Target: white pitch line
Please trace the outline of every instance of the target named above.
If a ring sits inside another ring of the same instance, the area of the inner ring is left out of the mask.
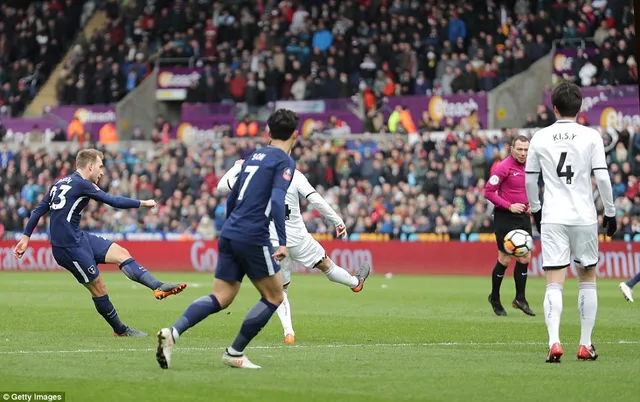
[[[435,342],[433,343],[405,343],[383,344],[378,343],[370,344],[336,344],[314,345],[295,345],[291,346],[279,345],[250,346],[249,349],[265,349],[269,350],[278,349],[324,349],[347,348],[367,348],[371,347],[384,348],[407,347],[435,347],[442,346],[446,347],[485,346],[537,346],[546,345],[546,342],[490,342],[486,343],[478,342]],[[157,348],[119,348],[117,349],[88,349],[66,350],[32,350],[0,351],[0,355],[26,355],[49,354],[72,354],[95,353],[114,353],[137,352],[148,352],[155,351]],[[223,350],[224,346],[218,347],[177,347],[175,351],[202,351]],[[619,341],[610,341],[598,342],[598,344],[631,344],[635,345],[640,344],[640,341],[629,341],[621,340]]]

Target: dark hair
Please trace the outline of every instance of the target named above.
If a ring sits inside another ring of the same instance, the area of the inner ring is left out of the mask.
[[[512,144],[512,146],[515,146],[515,143],[518,141],[522,142],[526,142],[526,143],[530,142],[529,138],[523,135],[518,135],[513,139]]]
[[[581,89],[576,84],[568,82],[563,82],[554,89],[551,95],[551,103],[557,110],[561,117],[574,117],[579,113],[581,108],[583,99]]]
[[[267,122],[272,139],[285,141],[289,139],[297,129],[300,119],[296,113],[290,110],[284,109],[278,109],[269,117]]]

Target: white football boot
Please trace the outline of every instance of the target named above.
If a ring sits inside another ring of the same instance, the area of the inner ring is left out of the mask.
[[[625,298],[628,302],[634,302],[633,295],[633,290],[624,282],[619,283],[619,288]]]
[[[252,363],[244,354],[240,356],[234,356],[229,354],[226,349],[222,356],[222,362],[230,367],[246,369],[259,369],[262,367]]]
[[[157,334],[158,344],[156,354],[156,359],[158,363],[162,369],[168,369],[170,365],[172,352],[175,345],[175,342],[171,328],[162,328]]]

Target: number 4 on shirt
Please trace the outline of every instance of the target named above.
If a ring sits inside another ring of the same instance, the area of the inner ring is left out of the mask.
[[[565,165],[567,154],[567,152],[561,152],[560,159],[558,163],[556,171],[558,175],[558,177],[562,178],[566,178],[566,184],[572,184],[572,179],[574,175],[571,165]]]

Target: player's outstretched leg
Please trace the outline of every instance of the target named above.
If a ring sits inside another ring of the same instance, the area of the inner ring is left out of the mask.
[[[528,271],[529,257],[522,258],[524,259],[519,259],[516,263],[514,271],[514,279],[516,291],[516,296],[512,303],[512,307],[519,309],[529,316],[536,316],[535,312],[530,307],[526,299],[525,294]]]
[[[549,347],[546,363],[558,363],[563,353],[562,347],[560,342],[559,333],[560,322],[563,306],[563,299],[562,295],[563,287],[562,283],[554,283],[552,282],[547,284],[544,300],[545,321],[547,326],[549,339],[548,343]],[[549,272],[547,274],[549,277]]]
[[[499,255],[492,272],[492,286],[491,293],[488,298],[488,300],[495,314],[499,316],[505,316],[508,314],[501,303],[500,296],[500,289],[507,268],[510,262],[510,257],[506,254],[499,251]]]
[[[252,363],[244,353],[245,348],[260,332],[283,301],[282,282],[281,272],[279,270],[275,275],[263,277],[258,279],[251,280],[262,296],[258,302],[247,314],[243,322],[238,334],[230,347],[225,350],[222,357],[223,363],[232,367],[250,369],[260,369],[261,367]]]
[[[290,344],[290,345],[295,343],[295,332],[292,326],[291,307],[288,298],[288,289],[286,286],[283,290],[283,301],[277,309],[276,312],[279,318],[284,331],[284,340],[285,344]]]
[[[592,342],[592,334],[595,322],[598,304],[595,269],[585,270],[579,267],[579,283],[578,306],[581,323],[581,330],[580,345],[578,349],[577,356],[578,360],[596,360],[598,356]]]
[[[633,288],[639,281],[640,283],[640,272],[633,277],[633,278],[626,282],[622,282],[619,284],[619,288],[621,291],[623,295],[628,302],[634,302],[633,295]]]
[[[122,272],[131,280],[141,284],[154,291],[154,297],[159,300],[163,299],[169,296],[177,294],[183,291],[188,285],[184,283],[177,284],[169,283],[165,283],[157,279],[148,271],[142,266],[135,261],[127,250],[113,242],[106,255],[105,262],[109,264],[117,264]]]
[[[145,337],[149,335],[144,332],[130,328],[121,321],[115,308],[111,302],[107,293],[106,292],[106,288],[101,276],[98,277],[85,285],[92,295],[92,297],[95,307],[98,312],[113,329],[114,336],[131,337]]]

